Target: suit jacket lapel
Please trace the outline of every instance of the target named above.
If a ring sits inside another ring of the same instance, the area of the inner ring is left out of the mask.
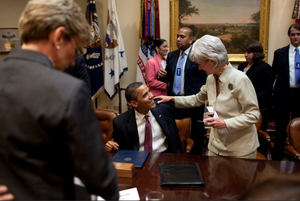
[[[157,66],[163,67],[161,65],[161,60],[158,55],[154,55],[156,56],[154,58],[157,64]]]
[[[177,66],[177,62],[180,54],[180,50],[177,50],[174,54],[172,61],[174,63],[171,65],[175,67],[173,69],[172,67],[172,72],[173,78],[172,76],[172,80],[175,75],[176,68]]]
[[[250,78],[252,74],[256,72],[256,69],[258,65],[258,63],[254,63],[253,66],[252,65],[246,73],[246,75]]]
[[[289,50],[290,46],[289,45],[285,48],[288,50],[282,52],[282,61],[284,65],[283,65],[285,69],[286,73],[286,74],[289,78]]]
[[[191,65],[192,67],[192,62],[189,58],[189,55],[191,51],[192,49],[192,45],[189,52],[189,53],[188,53],[185,65],[185,74],[190,67]]]
[[[158,110],[155,108],[151,110],[152,113],[155,118],[161,127],[164,133],[167,137],[170,137],[170,133],[168,125],[163,114],[160,110]]]
[[[139,138],[137,128],[136,122],[134,109],[132,109],[132,114],[129,120],[128,119],[127,129],[129,137],[130,138],[132,143],[133,143],[134,150],[138,151],[139,149]]]
[[[208,102],[209,100],[210,104],[213,104],[216,100],[217,97],[216,96],[217,92],[216,94],[216,81],[213,75],[209,75],[206,83],[207,94],[208,96]]]

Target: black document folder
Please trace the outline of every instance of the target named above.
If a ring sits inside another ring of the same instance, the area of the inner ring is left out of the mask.
[[[203,179],[198,165],[197,163],[162,163],[160,169],[161,167],[161,171],[160,186],[165,187],[199,187],[203,185],[204,185]]]
[[[142,168],[146,160],[149,155],[150,152],[148,151],[143,151],[125,150],[119,150],[112,159],[112,162],[132,163],[134,164],[136,168]]]

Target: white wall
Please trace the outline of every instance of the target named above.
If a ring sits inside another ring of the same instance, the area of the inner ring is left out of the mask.
[[[289,39],[287,35],[287,32],[290,25],[294,23],[295,20],[291,18],[294,4],[295,0],[271,0],[270,3],[270,17],[269,36],[268,57],[268,62],[271,66],[272,64],[273,58],[273,54],[276,49],[280,48],[289,44]]]
[[[140,11],[140,0],[116,0],[117,12],[122,33],[127,56],[128,66],[128,71],[124,73],[124,74],[120,81],[121,87],[125,87],[130,83],[135,81],[137,68],[136,63],[138,52],[140,42],[138,38]],[[294,0],[271,0],[270,13],[269,42],[268,63],[272,65],[273,56],[273,52],[277,49],[286,45],[290,42],[287,36],[287,28],[295,21],[291,18]],[[17,28],[18,24],[18,19],[28,0],[1,0],[0,15],[0,28]],[[169,29],[170,25],[169,20],[169,0],[159,0],[160,8],[161,32],[161,38],[171,41],[169,37],[170,33]],[[108,0],[95,0],[99,22],[99,26],[101,30],[102,46],[104,53],[104,43],[106,27]],[[98,107],[108,106],[109,109],[114,109],[114,106],[118,106],[118,95],[111,101],[103,91],[98,98]],[[73,0],[79,4],[84,13],[86,9],[86,0]],[[4,59],[6,55],[5,53],[0,53],[0,60]],[[123,112],[125,109],[125,99],[123,96]]]

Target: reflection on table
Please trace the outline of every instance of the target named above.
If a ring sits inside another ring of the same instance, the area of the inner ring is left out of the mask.
[[[145,200],[146,194],[151,191],[159,191],[163,193],[165,200],[207,200],[211,199],[216,200],[238,199],[245,191],[254,185],[270,178],[276,177],[281,174],[292,174],[299,175],[300,171],[300,163],[297,163],[285,161],[270,161],[243,159],[224,157],[211,157],[198,155],[163,153],[150,153],[150,154],[143,168],[141,169],[136,169],[136,174],[132,179],[126,178],[119,178],[119,189],[123,190],[136,187],[138,191],[141,200]],[[202,187],[160,187],[160,163],[194,163],[197,162],[200,168],[205,185]],[[110,153],[111,158],[115,153]]]

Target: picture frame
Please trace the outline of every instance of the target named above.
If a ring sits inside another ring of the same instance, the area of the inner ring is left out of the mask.
[[[0,28],[0,51],[1,53],[10,52],[10,50],[16,48],[20,48],[21,46],[21,40],[20,42],[19,32],[18,28]]]
[[[259,35],[259,41],[262,45],[264,50],[265,58],[265,60],[268,56],[268,49],[269,27],[270,5],[270,0],[261,0],[260,5],[260,14]],[[181,0],[170,0],[170,51],[177,49],[176,44],[176,38],[177,32],[179,28],[179,1]],[[245,61],[244,54],[228,54],[230,63],[231,62],[236,62],[240,63]]]

